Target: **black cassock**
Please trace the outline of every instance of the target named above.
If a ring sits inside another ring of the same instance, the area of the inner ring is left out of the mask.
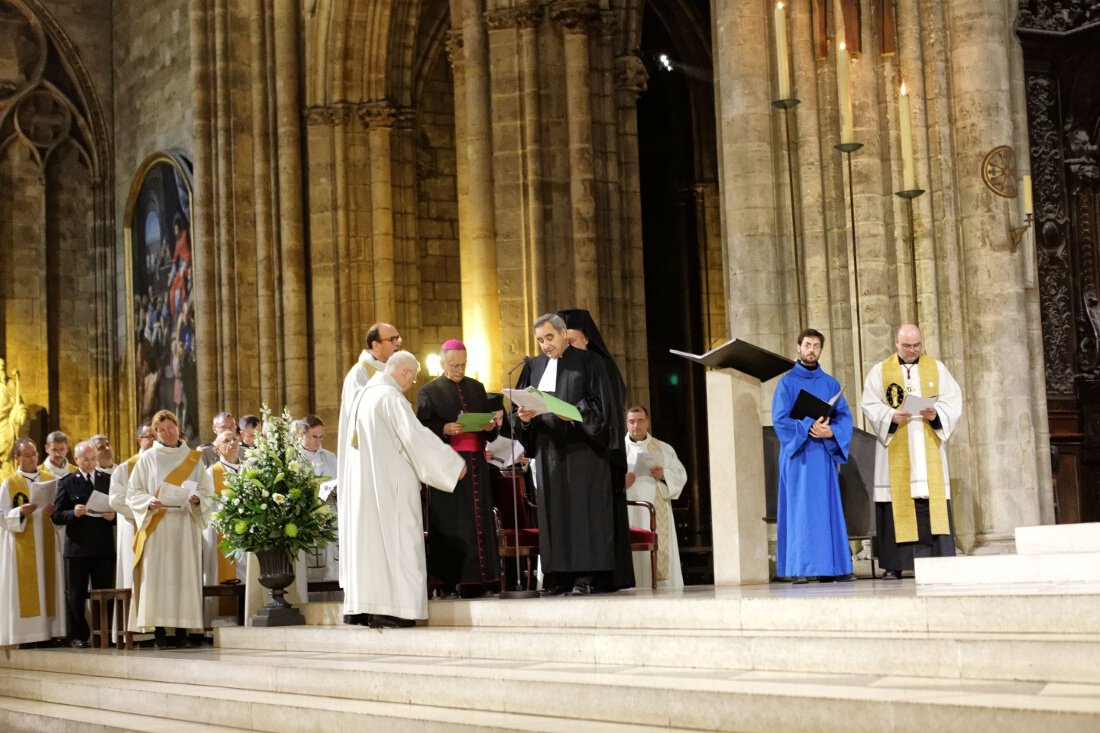
[[[554,396],[577,407],[582,417],[582,423],[570,422],[549,414],[538,415],[526,426],[516,418],[517,436],[535,463],[537,491],[540,560],[544,574],[565,574],[565,578],[593,573],[609,573],[616,568],[615,518],[611,466],[607,456],[612,430],[610,421],[622,418],[609,412],[619,402],[615,386],[595,354],[570,347],[559,358]],[[516,388],[537,387],[549,363],[549,357],[541,355],[530,360],[519,378]],[[602,582],[618,587],[607,575]]]
[[[483,450],[467,451],[457,451],[466,460],[467,471],[452,493],[429,491],[427,567],[429,584],[452,588],[459,584],[493,584],[499,580],[499,566],[492,497],[491,477]],[[466,376],[458,383],[441,376],[425,385],[418,393],[417,416],[420,422],[450,445],[451,439],[443,434],[444,425],[456,421],[460,412],[490,412],[484,385]],[[488,441],[497,436],[495,431],[479,433]]]

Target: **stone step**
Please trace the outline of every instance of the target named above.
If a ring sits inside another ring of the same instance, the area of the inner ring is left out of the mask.
[[[1015,528],[1016,553],[1020,555],[1089,553],[1100,553],[1100,523],[1081,523],[1077,524],[1047,525]]]
[[[453,661],[481,659],[515,662],[538,662],[693,668],[919,676],[964,679],[1041,680],[1071,683],[1100,681],[1100,634],[1001,633],[867,632],[857,628],[842,632],[634,629],[566,629],[529,627],[475,628],[424,627],[390,631],[371,630],[360,627],[303,627],[271,628],[218,628],[215,642],[220,649],[306,653],[337,652]]]
[[[951,585],[969,587],[988,585],[1006,585],[1030,583],[1067,584],[1100,584],[1100,552],[1071,553],[980,555],[928,558],[917,558],[915,562],[915,577],[918,586]]]
[[[764,731],[835,729],[839,721],[852,730],[901,731],[936,730],[1095,731],[1100,724],[1100,685],[904,677],[860,674],[791,673],[598,665],[582,663],[509,663],[496,660],[425,661],[411,658],[324,653],[182,650],[174,652],[135,651],[15,650],[1,663],[0,683],[8,694],[44,702],[128,712],[141,711],[173,720],[234,726],[254,730],[336,731],[365,729],[372,720],[384,720],[388,730],[548,730],[593,731],[663,729]],[[417,633],[409,630],[386,630],[380,635]]]
[[[988,633],[1100,633],[1100,615],[1080,612],[1100,601],[1100,583],[1069,585],[1039,583],[1032,586],[920,589],[920,596],[912,578],[899,581],[862,581],[844,584],[777,585],[739,588],[697,588],[677,594],[621,593],[600,597],[517,600],[486,599],[435,601],[428,603],[431,627],[553,628],[576,629],[767,631],[891,633],[898,632]],[[323,618],[326,624],[341,625],[340,604],[305,604],[306,619]]]
[[[131,733],[135,731],[154,733],[225,733],[238,732],[246,729],[225,727],[135,714],[74,705],[8,696],[0,696],[0,729],[6,733],[68,733],[72,731],[93,730],[97,733]]]

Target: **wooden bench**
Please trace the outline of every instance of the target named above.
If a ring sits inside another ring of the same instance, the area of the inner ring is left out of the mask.
[[[97,589],[89,591],[92,605],[92,641],[94,647],[97,636],[99,640],[98,647],[105,649],[110,647],[110,627],[109,614],[114,602],[121,602],[122,606],[119,622],[117,648],[131,650],[133,646],[133,632],[126,629],[132,597],[132,590],[128,588],[122,589]],[[203,586],[202,598],[215,597],[227,597],[234,598],[236,603],[236,616],[238,625],[244,626],[245,602],[245,584],[226,585],[225,584]],[[205,627],[207,631],[212,627]]]

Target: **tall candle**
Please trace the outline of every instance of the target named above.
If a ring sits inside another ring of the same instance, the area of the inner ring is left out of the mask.
[[[1025,217],[1033,214],[1032,181],[1030,174],[1022,176],[1022,187]]]
[[[838,99],[841,129],[841,144],[854,143],[854,136],[850,82],[849,55],[845,42],[840,42],[836,56],[837,72]]]
[[[778,87],[779,99],[784,100],[791,98],[791,82],[788,52],[788,39],[784,3],[778,2],[775,7],[774,14],[774,22],[776,45],[776,65],[778,76]]]
[[[911,191],[916,189],[911,121],[910,98],[904,83],[901,84],[899,99],[899,118],[902,161],[903,190]]]

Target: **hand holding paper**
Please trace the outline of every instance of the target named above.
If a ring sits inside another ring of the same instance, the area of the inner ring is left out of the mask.
[[[544,414],[549,413],[578,422],[582,422],[582,417],[576,407],[548,393],[529,386],[526,390],[519,390],[506,388],[501,391],[509,400],[519,408],[534,410],[534,414]]]
[[[908,413],[915,416],[927,409],[934,409],[935,402],[937,401],[937,396],[923,397],[914,395],[910,393],[906,395],[901,406],[898,409],[899,412]]]

